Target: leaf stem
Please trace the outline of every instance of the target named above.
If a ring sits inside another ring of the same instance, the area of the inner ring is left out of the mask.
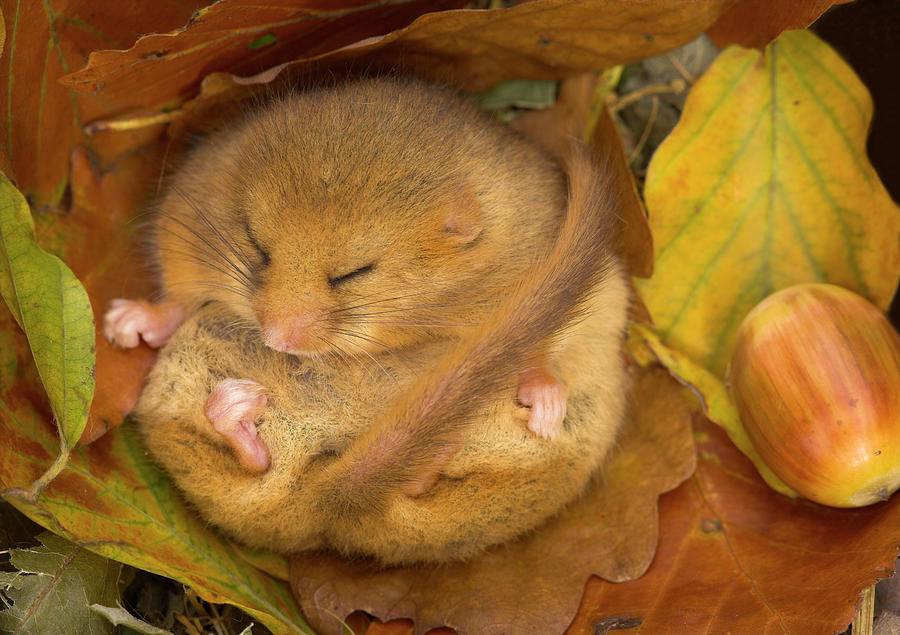
[[[872,635],[873,631],[875,595],[875,585],[865,588],[860,595],[860,602],[857,612],[852,621],[852,633],[855,635]]]
[[[61,445],[60,452],[53,464],[36,480],[32,484],[28,492],[32,502],[37,502],[42,492],[49,483],[67,466],[70,454],[70,450],[67,446],[64,437],[61,436]]]

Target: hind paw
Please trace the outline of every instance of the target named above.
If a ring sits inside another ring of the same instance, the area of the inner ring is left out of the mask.
[[[564,386],[550,369],[546,367],[535,368],[520,373],[517,397],[519,402],[530,409],[527,428],[539,436],[545,438],[554,439],[560,432],[566,413],[566,391]]]

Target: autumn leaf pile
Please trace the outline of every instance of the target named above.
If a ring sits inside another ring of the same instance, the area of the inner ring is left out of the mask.
[[[642,626],[646,632],[834,632],[848,625],[859,591],[891,572],[900,542],[900,504],[896,500],[859,510],[831,510],[797,498],[754,455],[723,380],[737,327],[752,307],[773,291],[801,282],[826,281],[850,288],[885,310],[900,279],[900,214],[866,157],[864,144],[873,109],[867,90],[834,51],[804,29],[833,2],[811,0],[786,4],[729,0],[537,0],[507,9],[460,9],[466,2],[288,2],[138,3],[129,8],[87,0],[3,3],[1,72],[6,133],[0,156],[0,291],[8,309],[0,311],[0,494],[30,518],[85,550],[187,583],[207,600],[238,605],[276,633],[340,632],[340,619],[360,609],[382,620],[412,618],[416,632],[447,625],[463,632],[598,632]],[[516,125],[535,137],[583,134],[611,162],[624,197],[620,244],[639,296],[627,348],[635,385],[630,423],[611,462],[585,497],[539,531],[465,564],[386,570],[317,553],[286,559],[232,545],[199,519],[143,452],[128,424],[119,428],[155,355],[150,349],[114,350],[96,330],[105,305],[114,297],[153,297],[153,281],[140,260],[140,217],[165,168],[183,149],[186,133],[204,130],[259,91],[361,69],[409,72],[478,92],[507,79],[564,79],[556,107],[523,116]],[[685,77],[689,92],[679,122],[651,158],[639,199],[610,110],[617,67],[664,53],[707,33],[723,50],[702,77]]]

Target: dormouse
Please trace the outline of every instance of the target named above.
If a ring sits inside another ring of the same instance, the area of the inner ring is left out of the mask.
[[[288,551],[328,544],[346,552],[372,553],[386,562],[409,560],[402,550],[371,549],[329,534],[374,519],[390,517],[398,504],[420,505],[460,474],[471,457],[472,434],[489,421],[527,447],[534,464],[522,470],[529,474],[571,444],[575,416],[566,418],[567,394],[592,401],[585,385],[599,381],[591,363],[601,370],[600,405],[583,406],[581,416],[604,418],[602,444],[576,450],[582,461],[566,491],[485,540],[471,540],[452,557],[445,540],[424,559],[464,557],[549,515],[579,492],[607,452],[622,421],[626,388],[619,346],[627,308],[627,290],[611,245],[616,207],[601,170],[575,145],[562,165],[449,90],[409,79],[381,78],[291,94],[250,113],[202,142],[174,173],[156,207],[153,234],[164,300],[155,304],[132,300],[116,301],[104,319],[107,337],[124,346],[165,344],[182,323],[195,340],[177,337],[166,347],[136,410],[147,446],[206,516],[246,543]],[[183,383],[197,386],[200,392],[165,401],[160,388]],[[290,537],[292,522],[284,517],[299,504],[315,509]],[[249,487],[254,493],[246,513],[234,514],[236,493]],[[308,413],[331,423],[334,432],[317,438]],[[264,531],[248,517],[270,509],[272,526]],[[233,471],[236,482],[225,485],[222,474]],[[515,455],[492,459],[497,467]],[[199,340],[209,343],[206,351],[195,350]],[[483,460],[476,472],[491,472]]]

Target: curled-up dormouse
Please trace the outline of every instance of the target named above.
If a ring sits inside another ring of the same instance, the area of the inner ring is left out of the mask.
[[[561,163],[449,90],[408,79],[370,79],[284,96],[209,136],[183,161],[156,206],[153,235],[164,298],[160,303],[117,300],[105,317],[106,336],[122,345],[165,345],[134,413],[148,449],[205,517],[245,544],[287,552],[323,547],[373,556],[385,563],[461,559],[531,529],[576,497],[601,465],[623,419],[627,388],[621,348],[628,301],[627,286],[612,247],[617,203],[602,171],[576,143]]]

